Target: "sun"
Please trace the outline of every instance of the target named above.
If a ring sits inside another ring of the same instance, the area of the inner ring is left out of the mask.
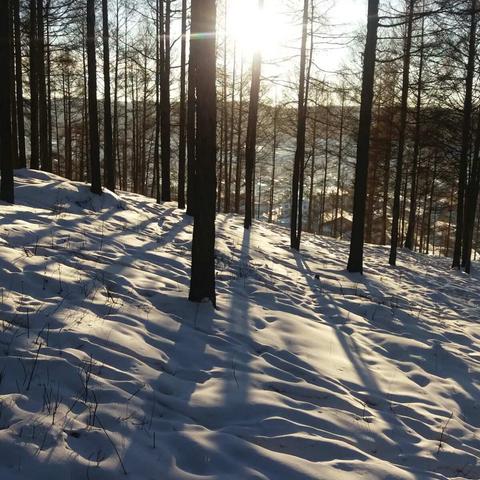
[[[287,21],[285,16],[278,10],[274,6],[275,2],[278,8],[278,2],[271,0],[265,2],[264,8],[261,11],[258,6],[258,0],[228,0],[227,27],[227,37],[235,41],[237,46],[244,56],[249,56],[259,51],[264,57],[272,59],[276,57],[280,56],[285,39],[285,32],[291,30],[292,26]]]

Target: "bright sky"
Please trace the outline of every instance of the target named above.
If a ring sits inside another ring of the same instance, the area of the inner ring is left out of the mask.
[[[241,50],[248,63],[256,49],[260,48],[262,53],[263,67],[263,76],[282,78],[294,71],[298,62],[298,49],[300,44],[301,30],[301,11],[303,7],[303,0],[265,0],[264,11],[260,15],[258,9],[258,0],[228,0],[228,9],[227,28],[230,44],[235,40],[237,44],[237,49]],[[317,4],[315,15],[326,15],[329,27],[318,28],[318,35],[330,35],[335,34],[334,44],[326,45],[319,37],[316,41],[315,52],[315,62],[319,68],[328,72],[337,71],[350,52],[345,45],[349,40],[352,33],[366,25],[367,0],[324,0]]]

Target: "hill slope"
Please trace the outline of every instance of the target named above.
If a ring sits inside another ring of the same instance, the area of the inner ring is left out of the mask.
[[[301,255],[289,250],[286,230],[257,223],[250,233],[243,231],[241,219],[231,216],[218,216],[218,309],[214,311],[208,304],[194,305],[187,301],[192,224],[173,204],[158,206],[151,199],[131,194],[92,196],[86,186],[43,173],[25,170],[17,172],[17,206],[0,206],[0,479],[119,479],[160,479],[417,479],[480,478],[480,284],[478,274],[470,277],[449,270],[450,261],[402,252],[398,269],[386,266],[387,251],[380,247],[367,247],[366,274],[362,277],[344,272],[348,244],[306,235]]]

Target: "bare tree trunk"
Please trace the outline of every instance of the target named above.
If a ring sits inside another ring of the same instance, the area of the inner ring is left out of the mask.
[[[412,36],[415,0],[409,0],[407,34],[405,41],[404,51],[401,111],[399,141],[397,161],[397,167],[395,183],[394,200],[392,212],[392,224],[391,245],[389,261],[390,265],[394,266],[396,265],[399,231],[400,205],[400,200],[403,170],[405,143],[408,108],[408,98],[410,74],[410,67]]]
[[[300,62],[299,91],[298,95],[297,118],[296,147],[293,170],[292,181],[291,216],[290,221],[290,245],[292,249],[300,250],[300,239],[298,233],[298,218],[300,214],[301,205],[299,203],[299,195],[300,183],[302,175],[302,166],[304,162],[305,154],[306,109],[305,96],[306,56],[306,48],[308,28],[308,22],[309,0],[304,0]]]
[[[245,180],[245,208],[244,229],[250,229],[252,222],[252,204],[254,200],[253,189],[253,179],[255,167],[256,155],[256,143],[260,87],[261,65],[261,53],[258,49],[254,55],[253,59],[249,109],[246,144],[245,155],[245,167],[246,171]],[[264,0],[259,0],[259,10],[262,11],[263,9]]]
[[[233,157],[234,135],[235,106],[236,78],[236,44],[234,44],[233,51],[233,61],[232,84],[232,94],[230,110],[230,121],[229,144],[228,170],[227,173],[227,185],[225,201],[225,213],[230,213],[231,209],[231,193],[232,179]]]
[[[410,206],[408,226],[405,242],[405,248],[413,251],[414,245],[414,236],[417,206],[416,205],[416,187],[420,147],[422,100],[423,79],[424,57],[424,44],[425,18],[423,15],[422,20],[420,54],[420,60],[418,78],[416,106],[415,119],[414,152],[413,153],[413,160],[411,176],[411,189]]]
[[[437,156],[435,156],[434,159],[433,175],[430,184],[430,192],[429,205],[427,219],[427,230],[426,249],[426,253],[429,254],[430,241],[432,234],[431,235],[432,213],[434,200],[435,188],[436,177],[437,171]],[[435,222],[434,220],[433,243],[433,255],[435,252]]]
[[[195,49],[196,47],[196,41],[195,34],[198,33],[198,25],[195,23],[198,17],[194,9],[199,7],[197,2],[193,1],[191,5],[191,22],[189,44],[189,63],[188,74],[187,97],[187,130],[186,134],[187,146],[187,215],[194,216],[194,205],[196,196],[195,191],[195,173],[196,151],[196,86],[196,68],[194,64],[196,59]]]
[[[87,0],[87,45],[88,67],[88,102],[90,142],[90,157],[91,165],[90,169],[91,175],[91,189],[92,193],[100,195],[102,192],[101,183],[99,141],[98,121],[97,98],[97,75],[96,62],[95,39],[95,0]]]
[[[13,204],[14,202],[14,187],[12,138],[11,115],[11,94],[13,86],[9,74],[3,74],[0,79],[0,160],[0,200]],[[10,66],[13,59],[13,55],[12,51],[13,43],[11,36],[11,9],[10,0],[4,0],[0,2],[0,68],[4,73],[10,71]]]
[[[171,147],[171,124],[170,111],[171,107],[170,100],[170,71],[171,67],[170,62],[171,45],[170,38],[171,4],[171,0],[162,0],[160,8],[160,32],[161,36],[160,43],[160,98],[161,120],[161,201],[171,201],[171,181],[170,177]],[[165,13],[163,10],[163,3],[165,3]]]
[[[240,79],[240,84],[239,86],[240,92],[238,108],[238,125],[237,136],[236,159],[235,201],[235,205],[234,209],[235,213],[240,214],[241,181],[242,175],[242,150],[243,118],[243,101],[244,79],[244,59],[242,54],[241,56]]]
[[[110,191],[115,191],[115,161],[113,145],[111,102],[110,75],[110,50],[109,39],[108,0],[102,0],[103,34],[103,49],[104,57],[103,61],[104,81],[104,86],[105,90],[104,95],[104,159],[105,181],[106,186]]]
[[[49,158],[48,139],[48,126],[47,103],[46,81],[45,68],[45,50],[44,27],[44,19],[43,0],[37,0],[37,49],[38,73],[38,87],[39,109],[39,129],[40,151],[40,163],[42,170],[51,172],[52,168],[51,158]]]
[[[335,200],[335,215],[333,229],[333,236],[337,239],[338,231],[338,217],[339,203],[340,187],[342,174],[343,152],[344,121],[345,119],[345,110],[346,90],[342,86],[341,112],[340,121],[339,144],[338,154],[337,175],[336,191]]]
[[[479,115],[474,153],[472,161],[472,166],[469,181],[466,189],[465,202],[465,216],[464,225],[462,261],[466,273],[471,273],[471,259],[472,247],[475,224],[475,219],[477,212],[478,200],[480,185],[480,115]]]
[[[186,154],[186,118],[187,114],[186,105],[186,46],[187,24],[187,0],[182,0],[181,40],[180,69],[180,99],[179,106],[180,110],[179,123],[179,154],[178,187],[178,207],[184,210],[186,202],[185,198]]]
[[[326,199],[327,193],[328,168],[329,164],[329,121],[330,123],[329,114],[329,98],[327,94],[326,103],[325,126],[325,138],[324,161],[324,173],[322,194],[322,198],[320,214],[319,231],[319,235],[323,234],[323,229],[325,222]]]
[[[381,245],[387,245],[388,214],[388,206],[390,186],[390,170],[392,150],[393,131],[394,121],[394,114],[395,110],[394,103],[394,99],[393,97],[388,117],[388,123],[387,142],[384,160],[383,183],[382,217],[382,224]]]
[[[209,299],[216,307],[215,284],[215,241],[216,147],[216,54],[215,39],[216,17],[216,0],[192,0],[192,6],[192,15],[197,14],[198,20],[192,18],[192,22],[197,23],[199,31],[214,33],[195,40],[198,44],[194,51],[196,72],[195,79],[197,94],[197,123],[195,184],[196,202],[192,248],[192,266],[189,299],[195,302],[200,302]]]
[[[17,98],[17,119],[18,141],[18,168],[26,168],[26,154],[25,135],[24,112],[23,82],[22,65],[22,54],[19,4],[21,0],[13,0],[14,14],[15,51],[16,94]]]
[[[309,199],[308,214],[307,229],[309,232],[313,232],[313,217],[314,197],[315,175],[316,152],[317,140],[317,134],[318,114],[319,106],[318,108],[318,101],[314,108],[313,121],[312,137],[311,152],[311,159],[310,182]]]
[[[273,135],[272,158],[272,166],[270,188],[269,210],[268,221],[271,224],[273,220],[273,211],[275,188],[275,182],[276,160],[277,148],[278,130],[278,126],[279,106],[275,105],[274,109],[273,126]]]
[[[37,5],[36,0],[30,0],[30,29],[29,33],[30,61],[30,119],[31,123],[30,128],[30,137],[31,149],[30,168],[34,169],[38,169],[40,165],[39,154],[39,133],[38,104],[38,80],[37,27]]]
[[[119,118],[118,112],[119,68],[119,54],[120,50],[119,43],[119,15],[120,9],[119,0],[116,0],[115,29],[115,56],[114,79],[114,89],[113,112],[113,140],[114,144],[113,149],[113,156],[116,160],[117,165],[116,172],[119,186],[122,186],[121,163],[119,141]]]
[[[363,258],[365,211],[368,172],[370,137],[373,96],[376,56],[377,34],[379,21],[378,16],[378,0],[368,0],[368,15],[367,36],[364,59],[359,129],[357,147],[357,157],[354,194],[353,219],[349,259],[347,268],[349,272],[363,272]]]
[[[476,0],[472,0],[471,4],[468,63],[466,73],[466,88],[464,104],[462,135],[462,146],[459,167],[456,228],[452,268],[460,268],[461,264],[462,242],[463,238],[465,207],[465,196],[468,172],[468,161],[471,138],[471,125],[473,106],[473,85],[475,70],[477,30],[477,4]]]

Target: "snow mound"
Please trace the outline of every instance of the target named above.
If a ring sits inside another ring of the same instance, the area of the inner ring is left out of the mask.
[[[345,270],[348,244],[306,235],[301,254],[289,250],[287,230],[259,223],[246,233],[239,217],[219,215],[217,249],[218,309],[187,302],[192,222],[172,204],[156,205],[152,199],[128,193],[93,196],[87,186],[37,171],[20,170],[16,178],[17,206],[0,205],[0,479],[17,479],[144,479],[429,479],[480,478],[480,278],[476,272],[471,277],[449,270],[449,260],[401,252],[399,268],[388,268],[386,248],[367,247],[365,276],[348,275]]]

